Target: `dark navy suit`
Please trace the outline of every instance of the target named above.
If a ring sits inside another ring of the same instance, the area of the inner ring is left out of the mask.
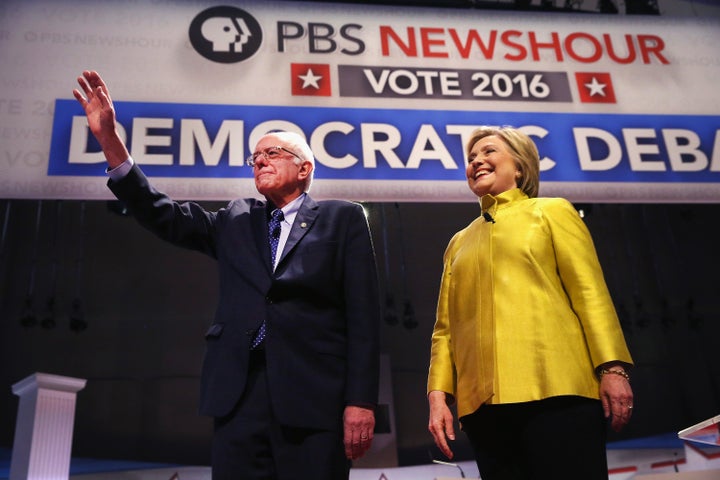
[[[245,390],[252,337],[264,319],[267,323],[268,333],[264,343],[268,394],[277,420],[284,426],[319,429],[335,429],[342,425],[342,413],[347,404],[376,404],[378,392],[379,344],[378,335],[380,310],[375,259],[368,225],[360,205],[344,201],[315,201],[307,195],[296,217],[276,270],[272,271],[267,233],[267,203],[256,199],[236,199],[217,212],[208,212],[195,202],[177,203],[153,188],[139,168],[135,165],[126,177],[108,184],[117,198],[123,201],[141,224],[162,238],[174,244],[206,253],[217,260],[220,292],[215,318],[206,335],[207,345],[201,380],[200,414],[223,418],[231,412]]]

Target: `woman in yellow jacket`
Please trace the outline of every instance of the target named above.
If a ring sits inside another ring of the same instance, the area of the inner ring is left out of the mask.
[[[451,239],[444,255],[444,267],[433,334],[428,382],[429,428],[439,449],[450,459],[453,454],[447,441],[456,439],[450,405],[457,401],[457,412],[463,431],[469,436],[482,480],[513,479],[607,479],[606,440],[606,417],[616,431],[621,429],[631,418],[633,396],[627,371],[633,364],[588,230],[570,202],[561,198],[537,198],[539,183],[539,154],[533,141],[518,129],[482,127],[474,132],[467,146],[468,161],[466,175],[470,189],[480,198],[481,215]]]

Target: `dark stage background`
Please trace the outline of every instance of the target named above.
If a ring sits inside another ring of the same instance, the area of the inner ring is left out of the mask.
[[[36,371],[89,379],[86,388],[78,393],[73,452],[78,456],[198,464],[208,464],[211,421],[196,415],[199,370],[204,346],[203,335],[212,318],[216,295],[215,262],[199,254],[167,245],[143,230],[114,202],[0,200],[3,229],[0,264],[0,447],[12,447],[18,398],[11,393],[11,385]],[[611,441],[674,432],[717,414],[720,403],[720,356],[716,353],[720,329],[720,297],[716,283],[720,235],[715,225],[720,214],[719,204],[578,204],[591,231],[635,362],[633,385],[636,396],[634,416],[629,428],[621,434],[610,434]],[[382,349],[390,358],[400,465],[426,463],[434,448],[428,431],[425,383],[442,253],[452,234],[473,219],[479,208],[476,203],[456,204],[366,204],[374,237],[383,292],[388,298],[387,318],[382,328]],[[461,435],[458,447],[460,459],[471,458]],[[516,301],[522,301],[523,289],[519,284]]]

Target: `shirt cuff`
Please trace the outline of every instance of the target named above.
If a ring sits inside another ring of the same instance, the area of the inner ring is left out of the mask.
[[[122,179],[129,173],[132,168],[134,164],[132,157],[128,157],[123,163],[116,167],[112,169],[106,169],[106,172],[111,180],[114,182],[116,182]]]

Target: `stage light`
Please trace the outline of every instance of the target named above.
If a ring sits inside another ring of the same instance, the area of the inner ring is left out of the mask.
[[[400,322],[396,313],[395,304],[393,296],[389,292],[386,296],[385,305],[384,320],[386,324],[391,325],[396,325]]]
[[[28,328],[33,327],[37,324],[37,319],[33,308],[32,301],[32,297],[27,297],[22,311],[20,317],[20,324],[24,327]]]
[[[51,329],[56,326],[55,313],[55,301],[54,297],[50,297],[47,301],[46,308],[41,324],[42,328]]]
[[[409,300],[405,302],[403,316],[403,326],[408,329],[413,329],[417,327],[418,323],[415,317],[414,309],[411,304]]]
[[[71,330],[75,332],[79,332],[83,331],[87,329],[88,325],[84,318],[84,314],[81,307],[81,303],[79,298],[76,298],[72,304],[72,310],[70,316],[69,326]]]

